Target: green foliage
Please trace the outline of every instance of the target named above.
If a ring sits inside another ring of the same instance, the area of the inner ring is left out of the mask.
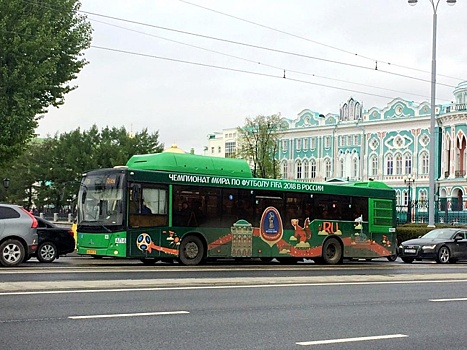
[[[281,119],[280,114],[269,116],[258,116],[254,118],[246,118],[244,126],[237,128],[239,139],[239,144],[237,156],[250,162],[253,166],[253,170],[254,176],[262,178],[278,178],[280,174],[279,164],[275,157],[278,149],[279,141],[282,136],[285,129]]]
[[[87,63],[83,57],[83,51],[90,46],[92,29],[85,16],[78,13],[80,2],[76,0],[42,0],[38,1],[10,0],[0,0],[0,121],[1,125],[0,140],[0,165],[19,155],[33,135],[41,114],[46,112],[48,106],[58,106],[64,103],[64,95],[77,87],[69,84]]]
[[[163,145],[158,142],[158,131],[150,134],[146,129],[131,136],[124,127],[118,128],[104,128],[100,132],[96,125],[87,130],[82,132],[78,129],[41,140],[34,140],[28,144],[27,148],[16,161],[0,169],[0,173],[11,180],[7,195],[7,201],[30,208],[33,204],[38,208],[43,209],[45,205],[59,208],[69,204],[73,204],[77,194],[82,174],[91,169],[112,167],[125,164],[130,157],[135,154],[158,153],[163,150]]]
[[[432,227],[428,227],[427,224],[403,224],[396,227],[397,240],[400,243],[404,241],[422,236],[433,229]],[[436,224],[436,228],[453,227],[459,227],[455,226],[444,224]]]

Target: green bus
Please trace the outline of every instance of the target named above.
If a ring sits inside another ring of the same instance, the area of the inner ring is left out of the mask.
[[[376,181],[349,183],[319,183],[255,178],[245,160],[163,152],[158,154],[136,155],[130,158],[125,166],[90,171],[83,176],[78,197],[77,253],[83,255],[139,259],[146,264],[176,259],[184,265],[196,265],[211,259],[255,259],[269,261],[275,258],[282,263],[293,263],[305,259],[313,259],[316,263],[337,264],[345,259],[386,257],[392,261],[396,256],[396,192],[383,183]]]

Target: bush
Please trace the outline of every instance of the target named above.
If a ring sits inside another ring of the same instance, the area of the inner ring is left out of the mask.
[[[396,229],[397,241],[399,245],[402,242],[410,239],[417,238],[432,230],[432,227],[427,227],[427,224],[404,224],[402,225],[398,225]],[[455,225],[455,226],[444,224],[437,224],[435,228],[458,227],[466,227],[461,225]]]

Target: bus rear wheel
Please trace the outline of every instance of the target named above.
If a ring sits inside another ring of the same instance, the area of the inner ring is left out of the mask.
[[[325,263],[328,264],[332,265],[337,264],[342,261],[342,248],[338,240],[334,238],[330,238],[324,243],[322,257]]]
[[[187,265],[198,265],[203,260],[204,256],[205,249],[203,244],[200,238],[196,236],[185,236],[181,241],[180,249],[179,254],[179,259],[182,264]]]

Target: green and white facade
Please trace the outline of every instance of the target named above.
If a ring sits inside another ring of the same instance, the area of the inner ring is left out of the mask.
[[[340,181],[364,181],[371,179],[383,181],[397,191],[397,204],[402,208],[398,218],[404,222],[407,218],[407,207],[411,208],[413,214],[408,217],[413,221],[427,222],[428,211],[429,165],[430,122],[431,110],[429,102],[417,103],[396,98],[383,107],[373,107],[366,109],[360,101],[351,98],[342,104],[338,113],[324,114],[307,109],[300,112],[295,119],[283,118],[288,127],[281,141],[278,156],[281,166],[281,175],[285,179],[307,182]],[[467,82],[462,82],[455,89],[453,103],[444,105],[436,105],[435,155],[436,215],[435,222],[467,222]],[[224,156],[221,150],[224,134],[232,134],[232,129],[225,129],[226,132],[210,135],[205,154]],[[210,153],[213,143],[215,143],[215,154]],[[410,197],[412,206],[408,206]]]

